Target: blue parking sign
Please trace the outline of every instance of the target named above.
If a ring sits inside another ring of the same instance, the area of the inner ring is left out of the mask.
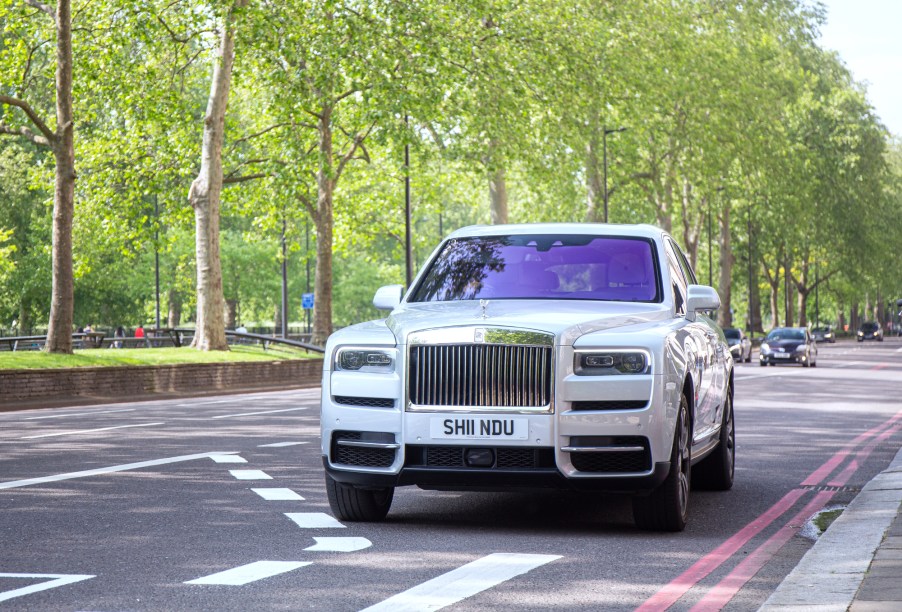
[[[314,307],[314,293],[302,293],[302,308],[306,310],[313,309]]]

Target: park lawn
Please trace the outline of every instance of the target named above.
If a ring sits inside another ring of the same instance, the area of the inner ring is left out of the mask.
[[[292,349],[271,347],[266,350],[259,346],[249,345],[231,346],[231,351],[200,351],[187,347],[178,348],[92,349],[75,350],[73,355],[52,354],[36,351],[0,352],[0,370],[19,369],[34,369],[136,365],[159,365],[189,363],[268,361],[292,359],[319,359],[322,355]]]

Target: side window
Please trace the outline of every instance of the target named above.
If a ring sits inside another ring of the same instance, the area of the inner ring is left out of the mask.
[[[671,281],[676,316],[685,316],[686,310],[687,283],[677,255],[678,250],[669,240],[665,242],[665,250]]]
[[[683,251],[675,244],[673,244],[674,251],[676,252],[678,259],[685,275],[686,279],[689,284],[698,284],[696,277]]]

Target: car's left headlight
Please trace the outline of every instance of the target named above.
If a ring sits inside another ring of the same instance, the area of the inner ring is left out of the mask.
[[[765,353],[770,352],[770,347],[768,343],[765,342],[761,344],[760,351]]]
[[[385,373],[394,371],[396,356],[396,351],[392,349],[360,348],[355,347],[344,347],[336,351],[334,362],[335,370],[344,371],[378,372]]]
[[[648,374],[651,370],[651,358],[648,352],[640,350],[606,351],[600,350],[596,351],[579,352],[575,354],[574,372],[578,375],[592,376],[626,374]]]

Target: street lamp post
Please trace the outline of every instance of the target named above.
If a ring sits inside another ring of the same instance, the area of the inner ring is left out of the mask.
[[[281,251],[282,255],[281,268],[281,307],[282,311],[281,324],[281,334],[282,338],[288,338],[288,298],[287,275],[287,253],[286,236],[287,224],[285,216],[283,211],[281,239]]]
[[[158,195],[154,193],[155,220],[156,220],[154,240],[155,256],[155,315],[156,329],[159,330],[161,326],[160,303],[160,280],[159,257],[159,218]]]
[[[750,202],[747,211],[748,255],[748,316],[749,332],[751,337],[754,338],[754,323],[752,313],[752,281],[752,229],[750,212],[751,214],[751,206]]]
[[[611,128],[603,127],[603,193],[604,215],[604,222],[608,223],[608,207],[609,195],[607,183],[607,147],[606,143],[608,134],[625,131],[626,127]]]
[[[412,281],[413,274],[412,265],[411,223],[410,186],[410,168],[409,143],[405,143],[404,155],[405,177],[405,253],[406,275],[406,287],[410,288]],[[405,126],[408,126],[408,118],[405,114]]]

